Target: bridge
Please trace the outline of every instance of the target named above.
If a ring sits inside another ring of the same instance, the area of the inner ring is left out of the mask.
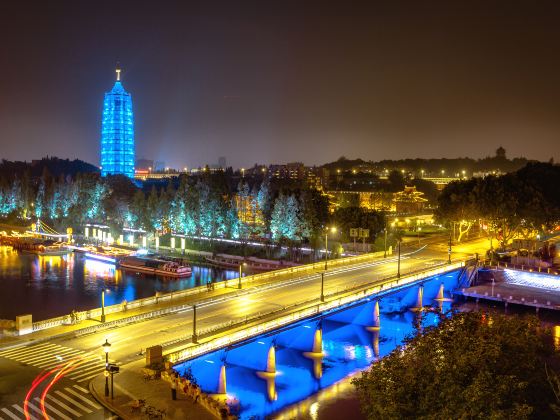
[[[104,308],[106,323],[99,322],[102,310],[98,308],[79,314],[81,323],[75,324],[67,317],[35,322],[27,335],[0,338],[0,361],[26,364],[20,369],[37,371],[47,366],[58,366],[78,354],[97,355],[67,374],[67,379],[81,386],[103,373],[105,367],[101,345],[107,340],[111,344],[110,361],[121,364],[121,372],[143,362],[146,348],[161,345],[168,361],[176,364],[238,345],[248,340],[300,323],[310,322],[339,310],[365,304],[370,299],[411,290],[416,303],[424,282],[450,272],[462,272],[469,259],[485,245],[481,241],[454,247],[452,263],[447,262],[447,245],[433,244],[417,252],[403,253],[400,259],[396,256],[368,255],[330,261],[326,271],[324,262],[216,283],[215,290],[208,290],[206,286],[130,302],[126,302]],[[31,376],[21,374],[22,382]],[[444,293],[451,291],[448,284]]]

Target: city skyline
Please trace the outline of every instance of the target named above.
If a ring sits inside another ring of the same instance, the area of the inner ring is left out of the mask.
[[[451,5],[436,1],[424,6],[401,1],[336,9],[327,5],[261,5],[251,2],[214,8],[194,2],[157,9],[124,1],[117,5],[102,3],[91,9],[68,2],[40,6],[29,13],[16,5],[3,5],[3,14],[12,17],[0,31],[12,44],[0,47],[6,62],[0,80],[0,141],[3,159],[31,160],[47,155],[81,159],[97,165],[103,95],[117,60],[124,67],[123,80],[135,97],[137,156],[166,162],[170,167],[195,167],[216,162],[223,155],[233,167],[296,161],[311,165],[332,161],[341,156],[374,160],[414,157],[490,157],[498,144],[508,149],[508,155],[543,160],[560,158],[554,146],[560,134],[558,119],[560,91],[556,78],[560,63],[553,44],[559,33],[554,17],[559,6],[552,2],[507,4],[507,10],[498,1]]]

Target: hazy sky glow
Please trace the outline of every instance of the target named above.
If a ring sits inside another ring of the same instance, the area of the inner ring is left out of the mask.
[[[48,155],[83,159],[98,164],[102,95],[112,87],[116,60],[123,66],[123,85],[134,96],[137,156],[163,160],[172,167],[195,166],[216,162],[223,155],[234,167],[299,160],[311,165],[334,160],[342,155],[377,160],[386,158],[488,156],[501,144],[510,156],[524,155],[530,158],[560,160],[560,55],[558,50],[560,6],[559,1],[412,1],[339,2],[339,6],[327,6],[327,2],[199,1],[62,1],[25,3],[9,0],[0,4],[0,59],[0,158],[28,160]]]

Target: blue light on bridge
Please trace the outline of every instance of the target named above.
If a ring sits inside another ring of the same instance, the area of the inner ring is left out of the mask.
[[[316,320],[299,322],[289,329],[257,337],[254,340],[228,350],[222,349],[174,367],[181,374],[189,367],[203,390],[214,394],[218,388],[221,365],[226,364],[227,394],[239,400],[241,407],[240,419],[265,418],[295,404],[324,389],[338,383],[343,379],[366,368],[373,362],[387,355],[402,343],[404,339],[415,331],[414,325],[419,313],[405,309],[401,312],[385,311],[380,312],[380,330],[367,330],[370,320],[367,314],[373,310],[373,301],[325,316],[319,324]],[[424,282],[425,305],[436,309],[440,306],[435,300],[441,284],[445,283],[446,289],[456,287],[459,271],[450,276],[436,276]],[[263,371],[269,346],[276,345],[276,376],[260,378],[256,371]],[[314,330],[322,326],[322,345],[323,357],[311,358],[306,355],[312,345]],[[416,300],[409,298],[409,290],[402,290],[391,296],[383,297],[380,306],[388,309],[402,305],[383,305],[384,300],[408,301],[413,305]],[[437,313],[428,311],[423,320],[423,327],[437,324],[440,318]],[[415,291],[417,287],[410,288]]]

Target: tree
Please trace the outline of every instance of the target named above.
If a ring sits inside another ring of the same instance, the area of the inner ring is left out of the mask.
[[[359,207],[348,207],[337,209],[332,216],[333,223],[337,228],[340,233],[340,237],[342,241],[347,242],[351,241],[350,234],[350,228],[360,228],[369,229],[370,238],[374,239],[377,234],[384,228],[384,218],[383,213],[373,210],[369,210]]]
[[[476,180],[472,179],[465,181],[455,181],[448,184],[444,189],[438,199],[438,207],[436,211],[436,218],[445,225],[457,224],[459,232],[456,240],[460,243],[464,235],[468,233],[470,229],[480,216],[477,210],[477,204],[475,200],[474,191],[477,184]]]
[[[547,380],[546,362],[558,362],[558,357],[554,355],[551,340],[536,317],[514,317],[498,314],[487,315],[480,312],[455,313],[451,318],[442,317],[439,327],[426,327],[422,334],[406,339],[405,343],[353,381],[356,387],[363,411],[368,419],[385,419],[418,418],[422,419],[457,418],[523,419],[555,417],[549,404],[556,403],[555,395]]]
[[[395,192],[404,190],[405,184],[405,179],[402,173],[396,170],[394,170],[390,172],[388,176],[388,180],[390,185],[389,189],[391,192]]]

